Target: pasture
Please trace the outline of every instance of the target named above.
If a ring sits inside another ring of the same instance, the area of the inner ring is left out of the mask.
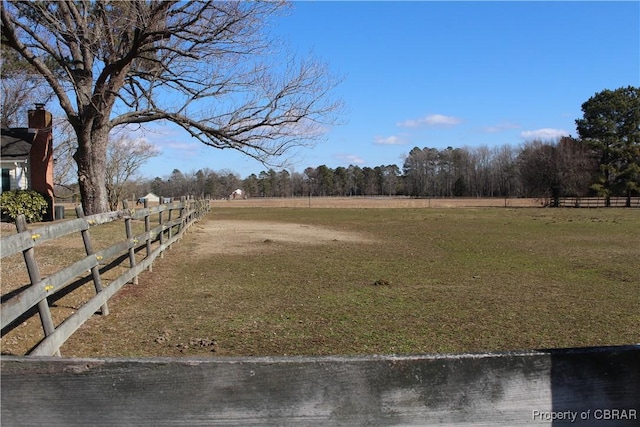
[[[61,348],[64,356],[209,356],[306,355],[471,352],[631,344],[640,342],[640,211],[629,209],[452,208],[258,208],[230,203],[218,208],[192,227],[189,232],[152,271],[141,274],[139,285],[129,285],[110,302],[111,315],[91,319]]]

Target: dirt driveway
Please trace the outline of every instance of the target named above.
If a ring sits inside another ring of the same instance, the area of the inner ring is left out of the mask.
[[[355,242],[362,243],[373,242],[373,240],[359,233],[342,231],[324,227],[301,224],[263,221],[219,220],[213,221],[204,221],[193,226],[195,233],[191,233],[189,238],[194,241],[198,248],[196,252],[199,256],[211,254],[241,254],[266,250],[274,243],[289,243],[305,245],[315,245],[338,241],[345,242]]]

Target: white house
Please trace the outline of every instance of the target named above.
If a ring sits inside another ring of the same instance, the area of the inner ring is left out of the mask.
[[[7,191],[19,189],[31,189],[45,196],[49,206],[44,218],[46,220],[53,220],[54,213],[53,140],[52,128],[53,124],[51,113],[45,110],[44,104],[36,104],[36,108],[28,111],[28,128],[1,128],[1,142],[0,159],[2,174],[2,191]]]
[[[2,172],[2,186],[0,192],[14,190],[18,189],[25,190],[29,188],[29,161],[32,144],[35,134],[34,129],[22,128],[3,128],[2,131],[0,158],[0,164]]]
[[[53,194],[53,150],[52,115],[44,109],[44,104],[36,104],[36,109],[28,111],[28,128],[1,128],[1,139],[0,162],[2,170],[2,192],[16,189],[33,189],[52,198]]]

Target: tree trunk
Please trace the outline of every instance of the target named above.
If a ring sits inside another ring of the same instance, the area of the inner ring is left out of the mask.
[[[78,180],[80,192],[84,210],[86,215],[108,212],[108,201],[106,185],[106,165],[108,134],[108,127],[104,126],[95,128],[87,131],[80,130],[77,134],[78,140],[78,148],[74,156],[78,169]]]

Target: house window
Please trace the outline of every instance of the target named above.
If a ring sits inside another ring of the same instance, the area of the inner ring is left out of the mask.
[[[3,167],[2,172],[2,192],[11,190],[10,185],[11,180],[10,177],[10,169],[4,169]]]

